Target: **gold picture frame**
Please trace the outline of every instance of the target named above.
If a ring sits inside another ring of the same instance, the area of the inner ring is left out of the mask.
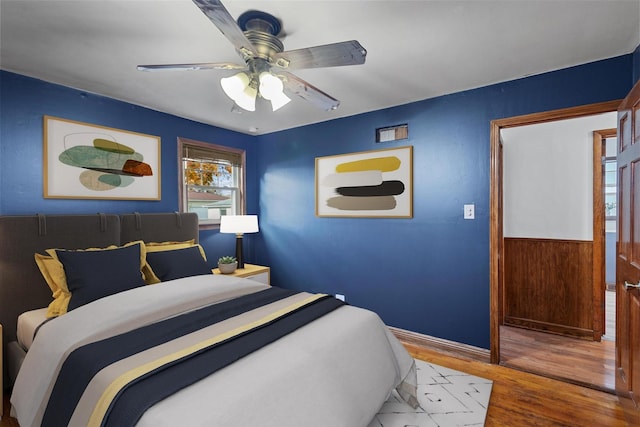
[[[404,147],[367,151],[355,153],[315,158],[315,195],[316,217],[364,217],[387,218],[413,218],[413,146]]]
[[[44,115],[43,160],[44,198],[82,199],[143,200],[161,200],[161,186],[160,137],[122,130]]]

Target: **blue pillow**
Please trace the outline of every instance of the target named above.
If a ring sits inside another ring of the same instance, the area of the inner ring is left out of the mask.
[[[198,275],[212,274],[211,269],[203,257],[198,246],[194,246],[186,248],[173,250],[153,252],[148,252],[146,255],[147,262],[157,277],[161,281],[165,281]]]
[[[129,246],[106,250],[76,251],[56,250],[57,257],[64,267],[67,284],[71,296],[67,310],[68,311],[109,295],[145,285],[141,271],[141,244],[137,244]]]

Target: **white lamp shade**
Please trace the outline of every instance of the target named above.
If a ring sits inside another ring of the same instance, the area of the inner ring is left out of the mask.
[[[240,107],[248,111],[255,111],[255,102],[257,94],[257,89],[250,86],[250,78],[248,74],[243,72],[241,72],[230,77],[221,78],[220,83],[226,95],[230,98]]]
[[[280,95],[275,97],[271,99],[272,111],[275,111],[287,104],[292,100],[282,92]]]
[[[221,78],[220,83],[224,91],[230,99],[235,99],[238,95],[243,92],[248,85],[250,80],[248,74],[242,72],[229,77]]]
[[[268,72],[264,72],[259,75],[260,85],[260,93],[262,97],[270,101],[272,105],[272,110],[275,111],[287,104],[291,99],[285,95],[283,91],[284,87],[282,82],[279,78]]]
[[[254,233],[259,231],[257,215],[221,215],[220,232],[223,233],[233,233],[237,234]]]
[[[268,72],[264,72],[259,75],[260,87],[260,93],[264,98],[269,100],[276,96],[283,91],[283,83],[279,78]]]
[[[242,108],[248,111],[255,111],[255,106],[257,94],[257,89],[250,86],[247,86],[240,96],[234,101]]]

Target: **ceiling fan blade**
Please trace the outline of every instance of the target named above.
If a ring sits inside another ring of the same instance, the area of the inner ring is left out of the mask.
[[[193,63],[191,64],[173,64],[151,65],[138,65],[136,70],[143,71],[182,71],[205,70],[209,69],[224,70],[229,70],[246,69],[246,65],[241,65],[230,63]]]
[[[338,108],[341,102],[332,97],[309,83],[290,73],[283,71],[278,71],[278,74],[284,77],[284,81],[283,83],[286,90],[312,103],[316,106],[326,111],[334,110]]]
[[[355,40],[342,42],[287,51],[279,53],[273,56],[272,65],[285,69],[298,69],[327,67],[364,64],[367,52],[365,48],[361,46],[359,42]]]
[[[192,0],[243,56],[244,57],[257,55],[257,51],[251,42],[247,38],[234,19],[219,0]]]

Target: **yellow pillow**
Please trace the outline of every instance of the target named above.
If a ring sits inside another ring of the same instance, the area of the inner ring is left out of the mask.
[[[66,278],[63,266],[59,261],[51,256],[35,253],[35,259],[36,263],[39,267],[40,271],[52,292],[53,300],[48,307],[47,318],[58,316],[65,313],[70,299],[71,295],[67,288],[66,282]]]
[[[66,313],[69,302],[72,297],[67,285],[66,276],[63,265],[58,259],[56,252],[57,249],[46,249],[47,255],[37,254],[33,255],[43,277],[52,291],[53,300],[48,307],[47,318],[59,316]],[[140,241],[134,241],[121,246],[112,245],[105,248],[94,248],[80,249],[76,251],[96,251],[111,250],[138,244],[140,245],[140,265],[141,273],[146,261],[146,251],[144,242]]]
[[[195,243],[195,238],[190,240],[181,242],[155,242],[145,243],[147,253],[155,252],[176,250],[188,248],[193,246],[197,246],[204,260],[206,261],[206,255],[201,245]],[[162,282],[156,275],[149,264],[145,261],[142,271],[147,284],[154,284]]]
[[[152,252],[170,250],[181,249],[190,247],[195,245],[195,239],[190,239],[192,240],[178,242],[174,241],[162,242],[146,242],[145,245],[147,249],[147,252]]]

